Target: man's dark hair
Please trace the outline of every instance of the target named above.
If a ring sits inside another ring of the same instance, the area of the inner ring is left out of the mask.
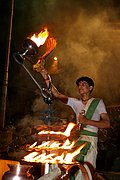
[[[84,76],[79,78],[76,80],[76,85],[79,86],[79,82],[82,81],[84,81],[88,83],[90,85],[88,86],[93,86],[94,89],[94,81],[90,78],[86,76]],[[92,88],[92,90],[93,90],[93,89]],[[91,92],[92,92],[92,91],[91,90]]]

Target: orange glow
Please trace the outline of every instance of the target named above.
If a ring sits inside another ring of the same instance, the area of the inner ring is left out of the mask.
[[[71,129],[72,130],[75,125],[74,123],[69,123],[65,131],[64,132],[58,131],[60,132],[50,131],[42,131],[37,134],[54,134],[58,135],[61,134],[67,137],[65,141],[59,141],[51,140],[41,142],[41,144],[38,142],[33,143],[31,146],[27,147],[27,150],[32,152],[27,155],[28,156],[25,156],[23,160],[25,161],[32,162],[45,163],[58,164],[74,164],[75,160],[74,161],[74,157],[80,153],[81,149],[83,149],[86,144],[87,143],[83,143],[79,148],[75,146],[75,141],[71,141],[67,138],[70,136]]]
[[[73,128],[74,128],[75,124],[73,123],[69,123],[66,130],[65,129],[64,136],[65,134],[68,138],[70,135],[70,133]]]
[[[86,144],[85,142],[83,145],[82,145],[76,150],[72,153],[68,153],[65,158],[66,164],[70,164],[71,163],[73,158],[80,153],[80,152]]]
[[[57,57],[52,58],[56,61],[58,60]]]
[[[42,31],[37,35],[38,34],[33,34],[33,35],[30,39],[35,42],[38,47],[39,47],[39,46],[44,44],[46,40],[49,35],[49,33],[47,29],[48,28],[44,28],[44,31]]]
[[[73,123],[69,123],[65,131],[66,132],[57,131],[59,132],[51,131],[46,131],[44,130],[38,133],[39,135],[42,134],[53,134],[60,135],[60,134],[65,136],[68,137],[70,136],[70,133],[73,128],[74,128],[75,124]]]
[[[27,150],[30,151],[34,150],[39,151],[44,149],[49,150],[62,149],[66,149],[66,150],[70,149],[74,146],[75,142],[74,140],[72,143],[68,140],[70,139],[67,139],[64,143],[60,143],[57,141],[47,141],[41,144],[42,145],[35,146],[37,142],[36,142],[30,146],[29,146]]]
[[[33,152],[24,157],[24,160],[29,162],[33,162],[32,159],[39,154],[37,153],[39,152]]]
[[[30,146],[29,149],[32,149],[35,145],[36,147],[37,142],[36,142]]]
[[[62,149],[72,149],[73,145],[74,147],[75,141],[73,141],[72,144],[69,140],[68,138],[62,146]]]
[[[65,164],[73,164],[74,162],[73,160],[76,155],[80,153],[81,149],[87,144],[85,143],[82,145],[81,145],[78,149],[71,153],[67,153],[66,151],[62,152],[60,155],[56,155],[56,153],[51,151],[51,154],[49,151],[49,154],[45,153],[45,152],[40,154],[37,152],[33,152],[24,157],[24,161],[33,162],[48,163],[54,163],[58,164],[56,163]]]

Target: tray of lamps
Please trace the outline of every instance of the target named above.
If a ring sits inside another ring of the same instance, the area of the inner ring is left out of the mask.
[[[57,125],[50,125],[52,126],[45,125],[41,125],[36,127],[37,132],[34,135],[34,140],[39,141],[49,141],[47,140],[61,141],[66,140],[68,138],[72,140],[75,139],[77,139],[79,135],[79,131],[78,128],[74,128],[77,127],[76,124],[72,123],[67,124],[69,125],[61,125],[63,126],[59,125],[61,126]]]

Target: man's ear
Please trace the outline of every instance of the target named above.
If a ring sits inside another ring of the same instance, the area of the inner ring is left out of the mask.
[[[93,89],[93,86],[90,86],[90,91],[94,90]]]

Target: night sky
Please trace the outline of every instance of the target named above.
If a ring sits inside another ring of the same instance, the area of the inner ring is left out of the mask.
[[[46,108],[46,104],[44,102],[36,85],[25,71],[22,66],[16,63],[13,57],[14,52],[22,51],[22,44],[25,39],[34,33],[38,33],[46,26],[48,27],[48,31],[56,38],[57,44],[56,48],[53,51],[46,59],[45,67],[50,71],[54,84],[64,93],[76,97],[79,95],[77,94],[75,82],[78,77],[85,75],[89,76],[95,80],[95,89],[93,94],[95,97],[99,97],[103,99],[107,106],[120,104],[120,29],[120,0],[100,0],[96,1],[92,0],[24,0],[26,1],[18,0],[14,0],[14,6],[12,26],[10,57],[9,68],[8,95],[7,93],[7,109],[6,116],[8,120],[15,119],[30,113],[31,112],[41,111]],[[0,14],[0,84],[2,88],[5,65],[8,49],[9,30],[10,26],[11,8],[11,0],[1,0],[0,5],[1,9]],[[45,86],[43,79],[39,74],[32,72],[32,68],[27,64],[31,72],[42,86]],[[58,60],[58,65],[55,70],[51,68],[54,62],[52,57],[57,56]],[[56,109],[62,111],[61,105],[56,101]],[[2,89],[1,87],[0,92],[2,97]]]

